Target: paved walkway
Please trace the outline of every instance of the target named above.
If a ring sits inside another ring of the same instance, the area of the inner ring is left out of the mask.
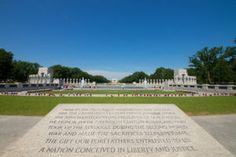
[[[40,120],[44,117],[21,116],[0,116],[0,157],[3,153],[3,150],[11,143],[15,141],[25,134],[26,132]]]
[[[228,115],[212,116],[196,116],[190,117],[195,121],[201,126],[209,133],[219,142],[227,149],[233,153],[236,157],[236,114],[232,115]],[[3,150],[11,143],[15,141],[21,137],[23,135],[43,117],[38,117],[18,116],[0,116],[0,157],[3,153]]]
[[[204,116],[193,116],[192,119],[196,122],[202,127],[209,133],[220,143],[227,149],[236,156],[236,114],[232,114],[234,115],[230,115]]]

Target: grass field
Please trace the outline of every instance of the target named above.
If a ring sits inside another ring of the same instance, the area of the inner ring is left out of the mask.
[[[57,90],[55,91],[50,91],[50,93],[63,94],[73,94],[71,93],[77,94],[75,93],[82,94],[88,93],[95,94],[182,94],[187,92],[172,91],[168,91],[152,90],[63,90],[61,91]]]
[[[42,116],[46,114],[55,107],[58,103],[132,103],[136,103],[140,104],[147,103],[145,104],[152,103],[150,104],[156,103],[161,104],[168,103],[175,104],[179,107],[185,112],[190,115],[196,115],[219,114],[229,114],[236,113],[236,97],[124,97],[65,97],[38,97],[4,96],[0,96],[0,115],[29,115]]]

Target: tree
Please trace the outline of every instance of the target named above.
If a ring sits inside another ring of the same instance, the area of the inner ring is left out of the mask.
[[[100,76],[94,76],[86,72],[85,72],[78,68],[77,67],[73,68],[60,65],[55,65],[51,67],[53,69],[54,73],[53,77],[56,78],[69,78],[80,79],[84,78],[85,79],[89,79],[91,82],[94,81],[98,83],[106,83],[110,81],[105,78],[106,77]]]
[[[98,75],[96,75],[92,77],[91,80],[92,81],[94,81],[98,83],[107,83],[111,81],[107,80],[104,76]]]
[[[56,65],[49,67],[53,69],[53,77],[56,78],[67,78],[72,77],[68,75],[70,75],[70,72],[69,68],[59,65]]]
[[[218,47],[216,47],[209,49],[207,47],[199,51],[192,57],[190,57],[190,63],[192,64],[189,66],[195,68],[197,76],[200,82],[207,83],[213,83],[212,79],[213,71],[213,70],[216,65],[218,58],[218,56],[222,54],[222,47],[216,48]]]
[[[214,73],[213,78],[215,84],[226,84],[231,81],[231,77],[233,73],[233,72],[228,63],[222,56],[217,62],[217,63],[213,70]]]
[[[230,75],[231,77],[230,82],[234,82],[235,84],[236,80],[236,47],[227,47],[223,55],[224,58],[227,62],[230,69],[230,73],[231,71]]]
[[[174,70],[168,68],[160,67],[161,68],[157,68],[155,72],[152,74],[150,76],[151,79],[173,79],[174,75]]]
[[[8,80],[6,79],[9,79],[11,72],[12,68],[13,54],[10,52],[6,51],[6,50],[1,48],[0,51],[0,82],[4,82]]]
[[[90,79],[91,77],[91,75],[86,72],[85,72],[78,68],[73,68],[60,65],[55,65],[51,67],[53,69],[54,73],[54,78],[81,78],[79,79],[83,78]]]
[[[125,77],[118,82],[127,83],[139,82],[140,79],[144,79],[149,77],[150,76],[145,73],[141,71],[140,72],[136,72],[131,75],[130,75],[126,77]]]
[[[198,83],[208,83],[213,84],[211,83],[223,84],[236,81],[236,47],[229,47],[225,48],[221,47],[215,47],[210,49],[206,48],[203,49],[199,51],[192,57],[190,57],[190,63],[191,63],[189,71],[197,76]]]
[[[187,72],[189,76],[196,76],[197,75],[195,69],[193,68],[187,68]]]
[[[12,80],[20,82],[26,82],[28,80],[28,76],[31,74],[37,74],[38,70],[38,68],[41,66],[37,63],[33,63],[24,61],[14,61],[13,64],[12,72],[11,76]]]

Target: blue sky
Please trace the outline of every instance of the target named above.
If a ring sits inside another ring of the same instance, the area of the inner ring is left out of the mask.
[[[56,64],[77,67],[95,74],[103,74],[107,76],[119,78],[126,74],[141,70],[151,74],[158,67],[162,66],[176,69],[189,66],[189,57],[205,46],[211,47],[216,46],[231,46],[236,35],[236,0],[128,0],[22,0],[0,0],[0,47],[13,52],[16,59],[37,62],[44,66],[50,66]]]

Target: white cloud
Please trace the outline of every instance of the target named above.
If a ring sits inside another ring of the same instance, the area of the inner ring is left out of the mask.
[[[85,71],[93,75],[102,75],[108,79],[110,80],[113,79],[119,79],[117,80],[121,79],[126,76],[132,74],[129,72],[116,72],[112,71],[100,70],[87,70]]]

